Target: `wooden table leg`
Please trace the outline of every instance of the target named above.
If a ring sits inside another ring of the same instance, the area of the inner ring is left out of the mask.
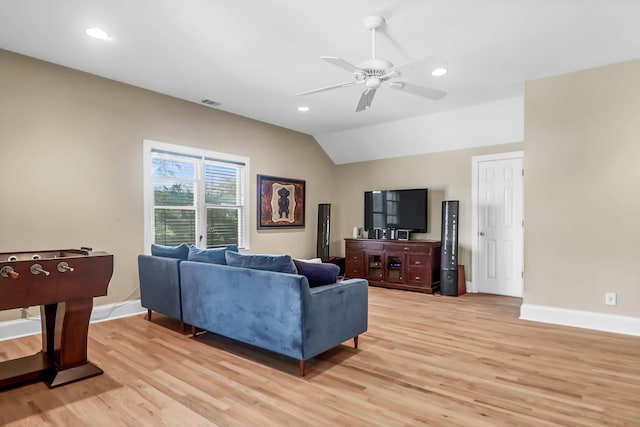
[[[50,387],[54,387],[82,379],[102,374],[102,370],[87,360],[88,331],[93,302],[93,298],[81,298],[43,306],[41,310],[43,327],[43,350],[47,355],[52,364],[53,368],[44,375],[44,380]]]

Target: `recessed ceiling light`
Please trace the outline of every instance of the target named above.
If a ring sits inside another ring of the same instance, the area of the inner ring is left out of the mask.
[[[108,34],[104,31],[98,28],[92,27],[93,28],[89,28],[85,29],[85,33],[90,36],[94,38],[104,40],[108,40],[109,38]]]
[[[438,77],[447,74],[448,70],[445,68],[437,68],[432,71],[432,76]]]
[[[310,110],[309,106],[303,105],[299,106],[298,107],[298,111],[302,112],[306,112]]]

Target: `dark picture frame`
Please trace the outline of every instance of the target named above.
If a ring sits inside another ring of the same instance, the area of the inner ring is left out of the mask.
[[[257,206],[258,212],[257,229],[263,229],[286,228],[305,228],[305,188],[306,184],[304,180],[293,179],[261,175],[257,175]]]

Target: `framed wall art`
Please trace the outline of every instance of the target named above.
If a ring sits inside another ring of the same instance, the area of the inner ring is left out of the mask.
[[[261,175],[257,175],[257,182],[258,212],[257,229],[290,228],[304,228],[305,224],[305,181],[299,180]]]

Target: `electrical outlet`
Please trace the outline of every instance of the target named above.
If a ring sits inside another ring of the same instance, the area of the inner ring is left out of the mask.
[[[617,297],[616,293],[606,293],[605,296],[605,304],[608,305],[615,306],[617,303]]]

